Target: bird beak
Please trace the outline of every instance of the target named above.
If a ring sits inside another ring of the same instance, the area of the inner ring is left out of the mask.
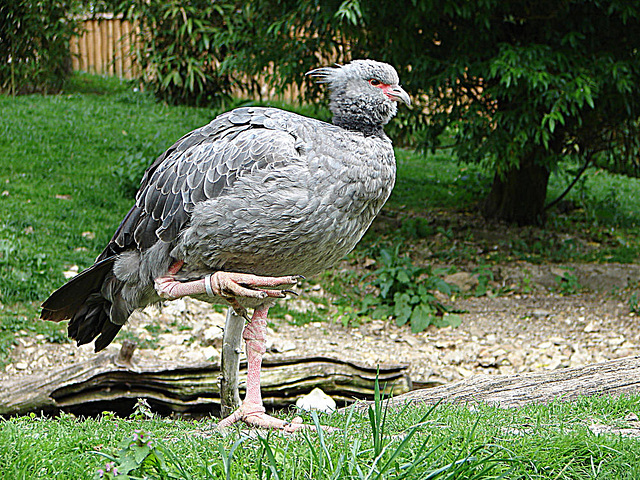
[[[407,92],[402,89],[399,85],[396,85],[386,91],[387,95],[394,101],[402,101],[405,105],[410,106],[411,104],[411,100]]]

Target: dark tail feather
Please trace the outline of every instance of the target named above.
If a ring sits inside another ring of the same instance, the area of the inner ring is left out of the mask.
[[[51,294],[47,300],[42,304],[41,318],[58,322],[63,320],[70,319],[78,312],[90,295],[100,292],[106,277],[112,270],[116,256],[100,261],[71,279],[64,285]]]
[[[107,278],[111,273],[116,256],[113,256],[100,261],[70,280],[64,285],[53,293],[42,305],[41,319],[55,321],[70,320],[68,327],[69,337],[76,340],[78,345],[90,343],[96,336],[95,349],[96,353],[105,348],[114,338],[126,320],[128,314],[122,319],[116,319],[120,324],[112,323],[111,318],[112,302],[102,295],[105,282],[119,282],[114,278]]]

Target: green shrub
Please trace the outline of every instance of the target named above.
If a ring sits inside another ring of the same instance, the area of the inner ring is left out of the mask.
[[[218,71],[219,60],[227,54],[225,46],[219,46],[216,42],[224,25],[224,17],[232,14],[232,6],[224,2],[212,2],[208,0],[195,0],[188,2],[173,0],[121,0],[115,9],[140,26],[137,37],[138,46],[134,54],[140,69],[140,79],[158,98],[173,104],[206,105],[215,105],[227,100],[232,86],[231,77]]]
[[[379,295],[366,297],[366,306],[372,309],[371,318],[395,318],[397,325],[401,326],[408,323],[414,333],[425,330],[430,324],[439,327],[460,325],[461,321],[457,315],[452,314],[452,309],[441,303],[433,292],[438,291],[446,295],[451,295],[456,287],[444,281],[440,275],[445,272],[430,267],[426,268],[414,265],[409,257],[399,253],[401,245],[397,244],[395,248],[381,248],[379,254],[380,268],[373,272],[370,284],[379,290]]]
[[[60,90],[71,73],[71,60],[69,46],[71,37],[75,34],[77,26],[71,15],[79,3],[75,0],[13,0],[0,3],[0,69],[0,92],[14,95],[37,92],[52,93]]]

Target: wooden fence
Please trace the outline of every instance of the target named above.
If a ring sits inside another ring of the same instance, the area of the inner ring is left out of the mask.
[[[100,14],[81,19],[81,36],[73,38],[71,42],[72,64],[74,70],[105,75],[115,75],[119,77],[128,79],[135,78],[137,66],[133,60],[132,50],[135,40],[135,26],[130,22],[112,14]]]
[[[117,15],[109,14],[98,14],[88,17],[83,17],[79,19],[81,23],[80,36],[72,38],[70,47],[72,56],[72,64],[73,70],[103,75],[113,75],[126,79],[136,78],[139,73],[139,67],[135,62],[132,49],[136,43],[137,26]],[[261,89],[260,93],[256,95],[256,99],[274,99],[295,102],[299,100],[301,94],[296,85],[289,85],[284,92],[278,95],[273,88],[269,88],[264,82],[258,79]],[[246,92],[239,91],[231,93],[240,97],[246,96]]]

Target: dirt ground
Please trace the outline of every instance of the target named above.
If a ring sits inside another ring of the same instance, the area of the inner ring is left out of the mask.
[[[464,311],[460,328],[430,328],[414,335],[407,326],[399,327],[388,321],[372,321],[349,327],[334,319],[298,327],[283,319],[274,319],[269,332],[267,355],[292,355],[317,354],[349,359],[373,365],[381,363],[406,363],[414,387],[432,386],[461,379],[476,374],[504,374],[539,371],[579,366],[640,353],[640,331],[636,315],[630,311],[629,290],[637,288],[640,270],[634,266],[616,265],[567,266],[582,286],[591,286],[586,292],[566,295],[551,291],[545,283],[554,284],[564,268],[520,264],[502,268],[496,276],[502,284],[516,282],[525,270],[532,286],[531,292],[479,297],[459,295],[451,304]],[[184,363],[219,360],[224,316],[203,303],[188,299],[167,303],[161,310],[155,307],[136,313],[116,340],[134,337],[140,346],[133,358],[148,361],[158,358]],[[30,337],[27,332],[19,332],[11,363],[0,374],[0,381],[48,371],[90,358],[93,354],[91,346],[77,347],[71,343],[49,344],[43,336]],[[318,308],[308,297],[324,293],[316,286],[304,290],[298,299],[290,300],[292,308]],[[474,282],[471,274],[459,275],[453,279],[465,287],[465,282]],[[109,348],[120,348],[117,343]]]

